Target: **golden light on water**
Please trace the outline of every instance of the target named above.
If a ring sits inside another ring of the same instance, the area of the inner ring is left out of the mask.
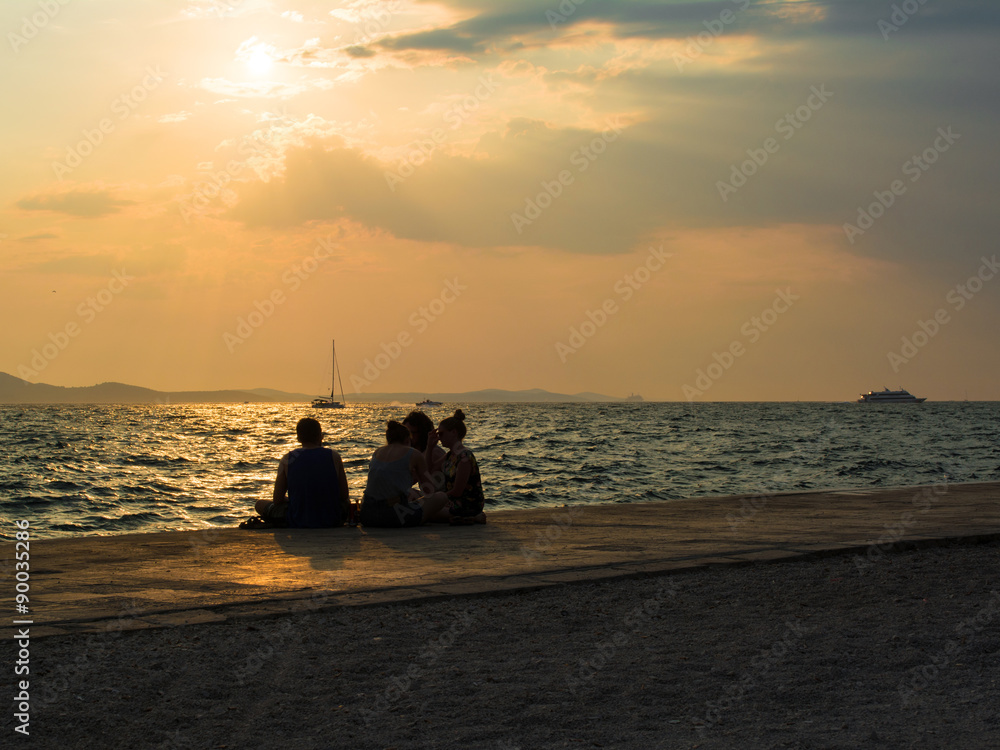
[[[476,453],[491,511],[594,503],[633,502],[836,487],[897,486],[908,482],[981,481],[994,479],[998,470],[988,437],[996,433],[998,404],[929,402],[921,405],[795,404],[450,404],[425,409],[435,424],[461,406],[469,429],[465,443]],[[31,515],[33,533],[45,538],[233,526],[251,514],[255,501],[271,497],[279,458],[296,447],[295,423],[306,415],[321,420],[326,444],[342,455],[352,499],[361,499],[371,454],[385,442],[386,421],[403,419],[413,404],[351,404],[333,414],[298,404],[0,405],[0,485],[8,495],[5,513]]]

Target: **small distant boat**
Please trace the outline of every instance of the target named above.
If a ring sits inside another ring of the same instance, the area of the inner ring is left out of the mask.
[[[861,394],[861,398],[856,401],[860,403],[923,403],[927,398],[919,398],[914,396],[904,389],[900,388],[894,391],[885,387],[882,392],[870,391],[866,394]]]
[[[644,400],[642,396],[638,394],[634,393],[630,393],[628,397],[624,398],[626,402],[643,402]]]
[[[425,400],[416,404],[417,407],[424,407],[441,406],[443,402],[439,402],[428,399]]]
[[[344,399],[342,384],[336,358],[334,341],[332,347],[333,373],[332,372],[331,392],[329,397],[321,397],[313,399],[311,404],[313,408],[346,408],[346,399]],[[341,400],[336,400],[335,385],[338,381],[340,383],[341,393]]]

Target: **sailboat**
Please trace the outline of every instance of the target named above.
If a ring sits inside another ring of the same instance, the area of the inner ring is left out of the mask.
[[[329,397],[321,397],[313,399],[312,403],[312,407],[317,408],[346,408],[342,383],[340,377],[339,368],[337,364],[334,341],[332,345],[332,351],[333,369],[331,377],[331,392]],[[341,393],[341,401],[336,400],[335,387],[336,383],[340,383]]]

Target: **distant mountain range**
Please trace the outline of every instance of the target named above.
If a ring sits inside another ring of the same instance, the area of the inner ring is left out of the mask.
[[[0,373],[0,404],[90,403],[111,404],[147,404],[275,402],[309,403],[314,396],[264,388],[240,390],[194,391],[167,392],[113,382],[83,387],[67,387],[29,382],[5,373]],[[431,393],[423,392],[346,394],[347,402],[397,402],[412,404],[428,399],[445,403],[490,402],[622,402],[627,399],[587,392],[570,395],[535,389],[514,391],[488,389],[461,393]]]

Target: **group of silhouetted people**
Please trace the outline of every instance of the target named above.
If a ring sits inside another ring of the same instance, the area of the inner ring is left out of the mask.
[[[386,444],[375,451],[369,463],[367,482],[358,510],[351,503],[345,469],[339,453],[322,445],[323,431],[318,421],[309,417],[301,419],[296,426],[296,434],[301,446],[283,456],[279,464],[272,500],[260,500],[255,504],[260,524],[298,528],[322,528],[339,526],[349,521],[372,527],[410,527],[433,521],[462,525],[486,522],[481,476],[476,457],[462,442],[466,434],[465,414],[458,409],[453,416],[442,420],[436,429],[428,415],[414,410],[402,422],[388,421],[386,431]]]

